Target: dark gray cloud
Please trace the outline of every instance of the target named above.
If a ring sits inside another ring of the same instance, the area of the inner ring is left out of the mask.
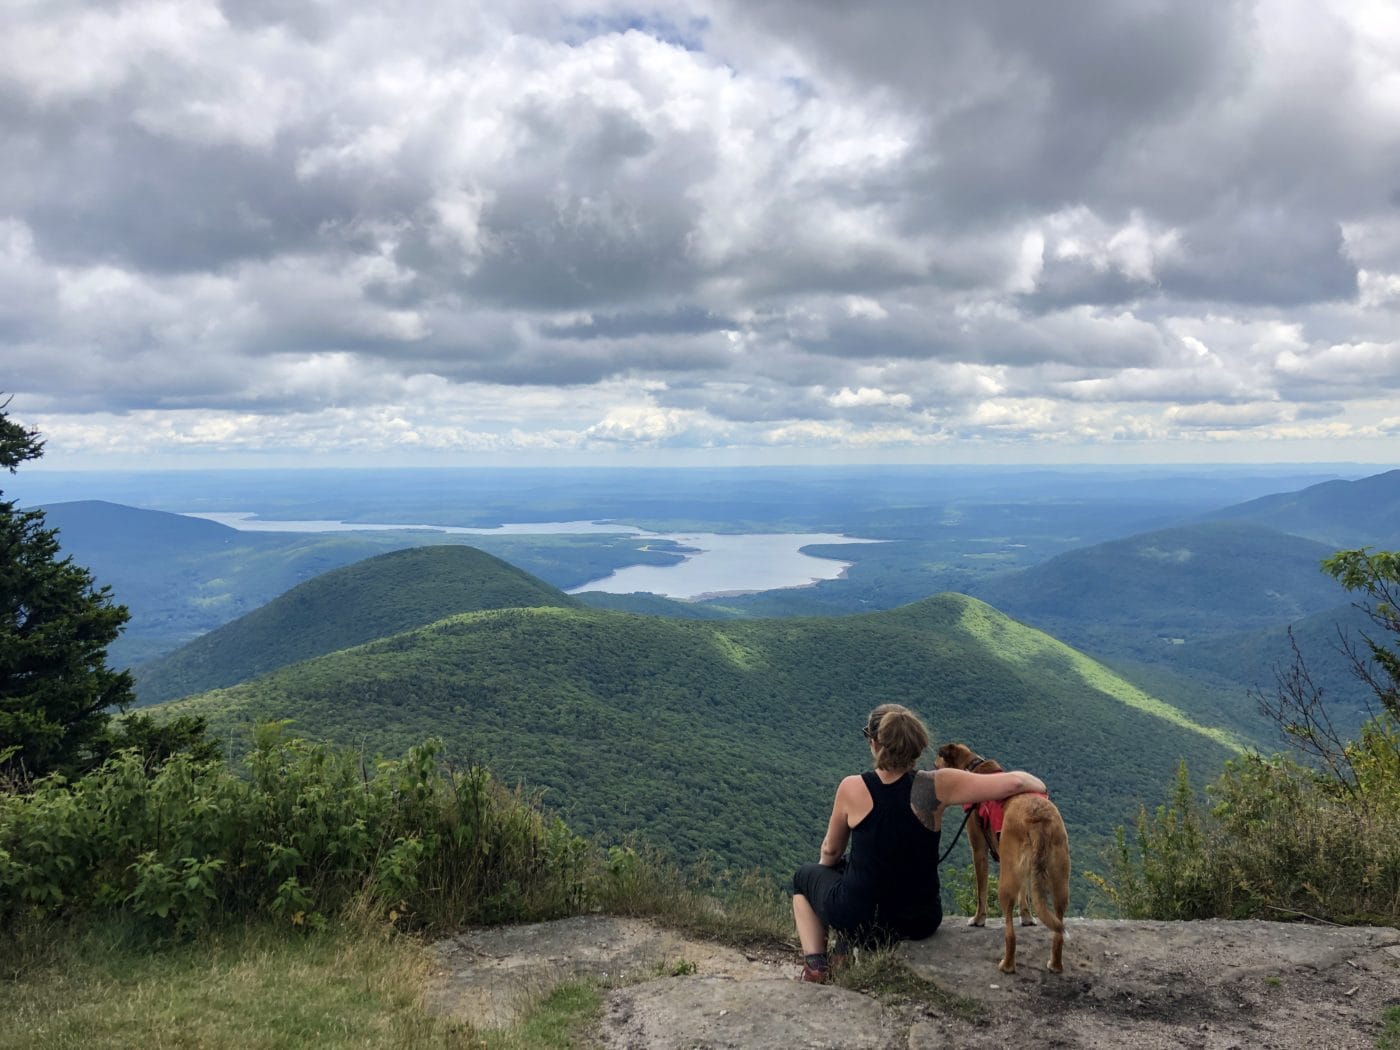
[[[1035,313],[1045,313],[1081,305],[1106,306],[1119,306],[1157,297],[1161,294],[1161,285],[1155,281],[1126,274],[1115,268],[1103,268],[1087,258],[1056,259],[1044,267],[1033,292],[1017,296],[1017,302],[1026,310]]]
[[[1307,216],[1279,208],[1267,210],[1249,209],[1213,215],[1184,230],[1180,257],[1165,261],[1158,273],[1162,293],[1188,299],[1231,302],[1236,304],[1287,307],[1331,300],[1352,300],[1358,295],[1357,264],[1348,257],[1340,224],[1333,218]]]
[[[813,66],[858,88],[894,91],[923,121],[922,163],[911,171],[911,179],[926,193],[906,199],[908,214],[937,227],[964,222],[975,225],[1082,203],[1086,195],[1113,182],[1112,170],[1147,132],[1185,117],[1231,93],[1247,72],[1252,36],[1250,4],[1226,2],[1157,3],[1152,0],[1121,0],[1044,4],[1029,0],[978,5],[907,0],[856,14],[846,5],[792,1],[726,5],[732,17],[762,27],[756,39],[795,38]],[[1144,186],[1114,206],[1140,204],[1160,187]]]

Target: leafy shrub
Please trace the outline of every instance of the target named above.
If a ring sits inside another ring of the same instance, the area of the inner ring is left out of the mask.
[[[1134,844],[1120,827],[1109,878],[1096,880],[1126,917],[1186,919],[1211,917],[1316,918],[1336,922],[1400,926],[1400,739],[1392,722],[1371,722],[1348,751],[1363,788],[1353,793],[1328,777],[1289,758],[1267,759],[1254,755],[1233,761],[1210,789],[1209,805],[1193,792],[1183,766],[1169,801],[1149,816],[1145,808],[1139,813]]]
[[[1380,708],[1355,741],[1344,740],[1335,726],[1323,693],[1295,644],[1292,667],[1278,672],[1275,693],[1257,695],[1262,710],[1309,765],[1288,756],[1266,759],[1255,754],[1232,761],[1210,790],[1215,800],[1208,808],[1193,794],[1183,765],[1170,800],[1150,818],[1144,807],[1138,816],[1136,852],[1121,827],[1109,879],[1095,879],[1127,916],[1162,918],[1288,916],[1400,926],[1400,650],[1386,646],[1400,638],[1400,552],[1348,550],[1323,561],[1323,569],[1349,590],[1364,595],[1358,607],[1382,634],[1362,634],[1363,646],[1343,635],[1338,647],[1354,678],[1371,690]]]
[[[89,775],[71,782],[58,775],[38,781],[28,793],[0,794],[0,926],[22,915],[62,917],[86,913],[122,913],[159,928],[185,932],[209,927],[224,917],[270,914],[294,926],[321,926],[328,916],[357,902],[403,923],[438,927],[562,914],[584,906],[590,872],[590,847],[523,794],[502,788],[485,770],[440,768],[435,742],[414,747],[400,760],[369,764],[357,754],[284,737],[279,725],[261,727],[245,780],[215,761],[177,753],[153,772],[137,751],[121,751]]]

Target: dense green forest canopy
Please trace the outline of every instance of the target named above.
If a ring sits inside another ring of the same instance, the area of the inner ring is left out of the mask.
[[[390,552],[315,577],[260,608],[195,640],[171,655],[140,669],[136,678],[139,701],[150,703],[231,685],[285,665],[394,634],[462,612],[547,605],[570,607],[578,602],[526,572],[472,547],[443,545]]]
[[[547,801],[582,833],[615,838],[631,830],[686,857],[710,852],[722,865],[782,871],[815,855],[837,780],[869,763],[859,730],[867,710],[882,702],[904,703],[925,716],[937,740],[961,739],[1007,764],[1044,774],[1072,829],[1082,863],[1089,864],[1110,830],[1161,788],[1182,756],[1206,772],[1232,753],[1231,737],[1198,725],[1053,639],[1015,623],[975,599],[949,594],[887,612],[840,618],[739,621],[686,621],[578,608],[510,609],[465,614],[349,650],[293,665],[244,685],[167,705],[170,711],[205,715],[217,731],[238,739],[259,719],[292,719],[293,731],[390,753],[426,735],[440,735],[456,761],[484,763],[504,778],[544,788]]]

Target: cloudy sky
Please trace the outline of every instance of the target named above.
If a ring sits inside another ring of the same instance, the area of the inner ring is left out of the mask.
[[[110,464],[577,463],[1400,461],[1400,7],[1391,0],[1028,0],[954,3],[941,0],[694,0],[635,5],[604,0],[447,0],[413,3],[278,0],[0,1],[0,382],[14,416],[46,433],[48,467]]]

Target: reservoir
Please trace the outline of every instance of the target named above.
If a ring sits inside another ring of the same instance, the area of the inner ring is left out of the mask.
[[[285,521],[258,519],[252,513],[202,513],[189,515],[246,531],[294,532],[425,531],[447,534],[487,536],[565,534],[629,535],[678,545],[685,560],[670,566],[635,565],[572,589],[570,593],[594,591],[623,594],[642,591],[682,600],[804,586],[841,576],[851,563],[801,552],[805,546],[868,543],[881,541],[823,533],[765,533],[743,534],[694,533],[652,533],[632,526],[586,521],[518,523],[489,528],[402,524],[371,524],[331,521]]]

